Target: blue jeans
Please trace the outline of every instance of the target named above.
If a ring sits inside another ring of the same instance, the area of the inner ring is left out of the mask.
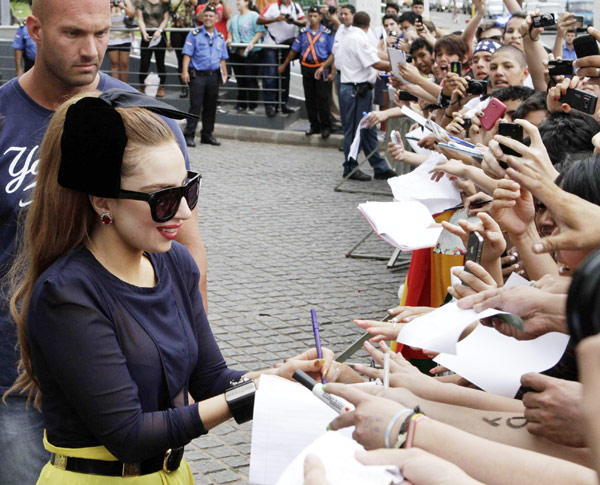
[[[0,485],[25,485],[35,484],[43,467],[49,460],[49,454],[43,447],[43,435],[44,425],[42,415],[31,405],[26,408],[26,398],[22,396],[9,396],[6,404],[0,401]]]
[[[264,48],[263,51],[262,63],[270,66],[262,66],[262,75],[268,77],[263,77],[262,85],[263,91],[263,98],[265,102],[265,109],[271,107],[276,109],[280,109],[282,105],[276,104],[279,100],[279,83],[277,71],[277,66],[282,64],[290,49],[281,49]],[[283,105],[287,105],[289,97],[290,75],[290,66],[289,64],[281,75],[281,101]],[[281,58],[278,58],[279,54],[281,54]]]
[[[357,161],[353,159],[349,159],[349,153],[354,137],[357,128],[363,116],[364,112],[368,113],[373,110],[372,101],[372,90],[368,90],[364,96],[360,97],[356,92],[357,88],[350,84],[340,84],[339,101],[342,124],[344,135],[344,154],[345,160],[343,165],[345,176],[357,166]],[[360,146],[366,157],[375,150],[378,144],[376,128],[362,129]],[[389,170],[389,166],[384,158],[376,152],[369,158],[369,162],[373,169],[375,174],[384,172]]]

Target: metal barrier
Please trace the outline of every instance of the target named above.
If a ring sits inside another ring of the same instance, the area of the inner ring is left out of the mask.
[[[268,48],[277,50],[277,64],[262,62],[262,57],[256,62],[243,63],[227,61],[228,73],[231,73],[231,68],[242,65],[255,68],[259,71],[256,78],[260,85],[256,88],[243,88],[247,91],[276,92],[275,101],[266,101],[259,96],[256,103],[262,104],[269,103],[281,107],[284,103],[282,99],[283,89],[283,76],[276,73],[277,67],[282,64],[289,48],[289,45],[274,45],[256,44],[253,51],[261,52]],[[127,83],[139,89],[142,85],[139,81],[140,72],[139,67],[140,55],[136,55],[130,52],[129,64],[137,65],[137,69],[129,69],[125,71],[110,71],[108,51],[105,56],[105,60],[108,64],[108,68],[101,71],[110,74],[128,74]],[[180,74],[177,70],[177,60],[174,56],[165,62],[166,68],[165,74],[167,82],[162,86],[168,89],[177,89],[181,88]],[[10,54],[6,51],[0,55],[0,74],[3,81],[10,80],[15,74],[13,49],[10,49]],[[227,101],[234,100],[238,89],[237,80],[243,78],[252,78],[256,76],[248,76],[240,75],[234,72],[235,85],[229,82],[225,85],[220,87],[219,98]],[[277,88],[266,89],[261,85],[264,79],[277,79]],[[164,35],[167,41],[171,38],[165,34],[173,32],[182,32],[187,33],[194,29],[184,28],[167,28]],[[166,51],[166,57],[171,53],[175,55],[183,48],[175,48],[168,46],[161,49]],[[138,34],[140,29],[114,28],[111,30]],[[246,48],[249,44],[243,43],[231,43],[230,49]],[[0,26],[0,31],[16,31],[17,26]],[[266,67],[275,70],[275,75],[269,75],[262,72]],[[156,74],[163,74],[157,72],[156,61],[152,63]],[[159,50],[156,46],[146,50]],[[137,34],[135,39],[141,40]]]

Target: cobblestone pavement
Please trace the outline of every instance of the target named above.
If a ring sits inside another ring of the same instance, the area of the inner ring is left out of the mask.
[[[405,271],[387,268],[384,261],[348,259],[344,255],[370,228],[357,209],[357,204],[366,200],[392,200],[383,196],[341,193],[332,190],[340,179],[342,155],[337,149],[313,148],[223,140],[223,146],[217,148],[203,145],[189,151],[193,167],[201,171],[203,180],[199,205],[200,226],[208,254],[208,281],[209,321],[230,367],[241,369],[255,369],[267,367],[314,345],[309,310],[315,307],[321,326],[322,343],[338,353],[360,335],[360,330],[351,323],[351,318],[383,316],[386,309],[396,304],[398,287],[404,279]],[[239,426],[230,421],[191,443],[185,451],[197,483],[244,483],[248,481],[251,432],[251,423]],[[390,257],[393,248],[373,235],[359,251]],[[348,182],[345,187],[382,190],[389,189],[386,182],[374,181],[368,183]]]

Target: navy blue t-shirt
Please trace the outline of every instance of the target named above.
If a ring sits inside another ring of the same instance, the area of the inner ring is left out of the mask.
[[[3,280],[15,257],[19,214],[31,203],[41,143],[53,112],[42,107],[36,103],[27,95],[18,82],[17,77],[0,87],[0,166],[0,282]],[[5,293],[5,285],[0,285],[0,394],[6,391],[15,380],[19,354],[15,347],[17,342],[15,325],[8,311],[8,297]],[[132,87],[101,72],[97,90],[102,91],[112,88],[135,90]],[[174,132],[184,155],[188,170],[189,160],[184,137],[176,122],[169,119],[165,119]]]

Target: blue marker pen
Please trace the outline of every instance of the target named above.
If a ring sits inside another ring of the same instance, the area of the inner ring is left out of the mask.
[[[320,336],[319,327],[315,309],[310,310],[311,315],[313,331],[314,335],[317,352],[317,357],[322,360],[323,357]],[[322,379],[323,385],[327,382],[323,377]]]
[[[449,135],[449,138],[454,141],[464,146],[471,148],[476,148],[476,146],[471,143],[468,142],[459,138]]]

